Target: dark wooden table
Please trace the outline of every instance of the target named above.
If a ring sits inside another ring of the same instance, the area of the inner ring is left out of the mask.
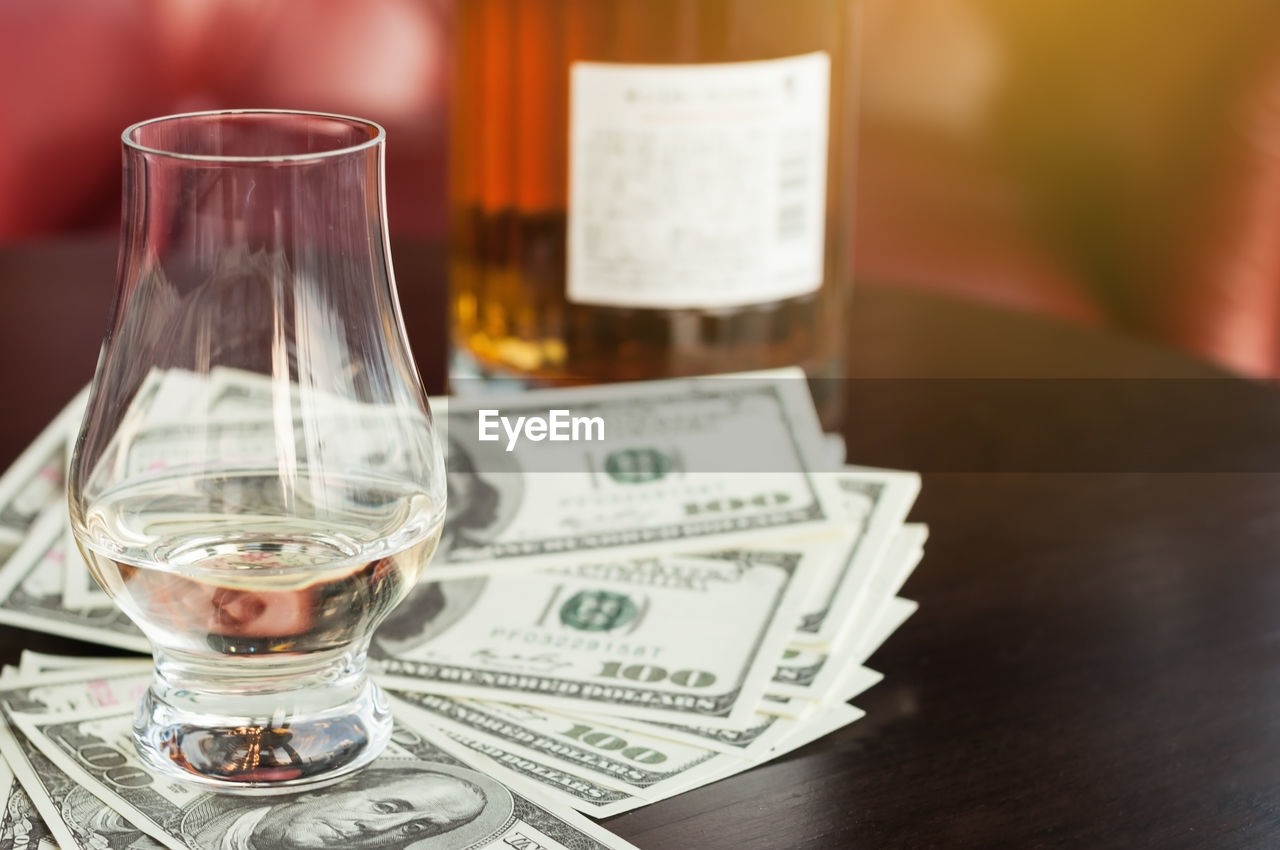
[[[1229,378],[1186,357],[1110,334],[911,292],[860,286],[849,318],[850,376],[844,430],[858,462],[924,470],[924,487],[913,517],[932,526],[926,559],[904,590],[922,609],[870,662],[886,679],[858,700],[867,718],[774,764],[608,821],[608,827],[643,848],[1038,847],[1280,847],[1280,475],[1280,398],[1272,389]],[[91,374],[114,280],[113,240],[89,239],[0,249],[0,466],[7,465]],[[441,255],[430,246],[397,245],[395,259],[410,334],[430,389],[442,383],[444,347]],[[14,661],[23,647],[78,653],[102,651],[70,640],[0,628],[0,660]]]

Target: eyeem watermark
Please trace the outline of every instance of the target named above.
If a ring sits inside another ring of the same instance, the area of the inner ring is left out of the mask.
[[[478,413],[478,440],[483,441],[500,441],[504,432],[507,440],[505,450],[511,453],[521,438],[536,442],[545,441],[581,441],[604,440],[604,421],[602,417],[573,416],[569,410],[561,409],[549,410],[547,416],[519,416],[514,419],[501,415],[497,409],[480,409]]]

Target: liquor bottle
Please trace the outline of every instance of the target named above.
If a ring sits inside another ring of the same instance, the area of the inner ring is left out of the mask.
[[[477,372],[538,382],[596,382],[800,366],[812,377],[839,375],[852,162],[853,0],[463,0],[458,4],[457,65],[450,166],[452,324],[456,375]]]

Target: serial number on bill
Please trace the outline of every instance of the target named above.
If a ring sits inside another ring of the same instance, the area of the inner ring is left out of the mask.
[[[490,633],[490,637],[528,646],[537,646],[550,648],[604,653],[632,657],[655,658],[661,654],[663,647],[630,642],[607,640],[589,636],[556,634],[542,631],[514,629],[495,627]]]

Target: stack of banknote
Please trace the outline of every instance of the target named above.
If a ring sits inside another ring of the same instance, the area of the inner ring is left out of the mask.
[[[857,721],[864,713],[851,703],[882,678],[865,661],[917,608],[897,593],[922,556],[927,530],[905,520],[920,488],[917,474],[846,466],[842,441],[822,433],[803,379],[773,372],[742,380],[684,381],[526,393],[503,403],[467,398],[432,400],[450,458],[450,508],[436,558],[371,640],[370,663],[392,703],[398,729],[387,752],[363,773],[318,792],[268,798],[219,795],[146,772],[130,745],[133,706],[149,682],[148,642],[93,580],[69,532],[64,483],[69,452],[83,414],[84,393],[69,405],[0,479],[0,622],[144,654],[105,659],[26,654],[0,678],[0,799],[7,799],[0,825],[0,848],[103,848],[484,847],[571,848],[632,846],[588,819],[613,816],[745,771]],[[521,448],[486,436],[483,423],[556,410],[586,411],[602,422],[605,439]],[[251,376],[214,375],[222,421],[234,422],[258,388]],[[464,788],[474,810],[450,822],[438,814],[454,783]],[[183,375],[156,377],[155,394],[175,393],[171,416],[181,418]]]

